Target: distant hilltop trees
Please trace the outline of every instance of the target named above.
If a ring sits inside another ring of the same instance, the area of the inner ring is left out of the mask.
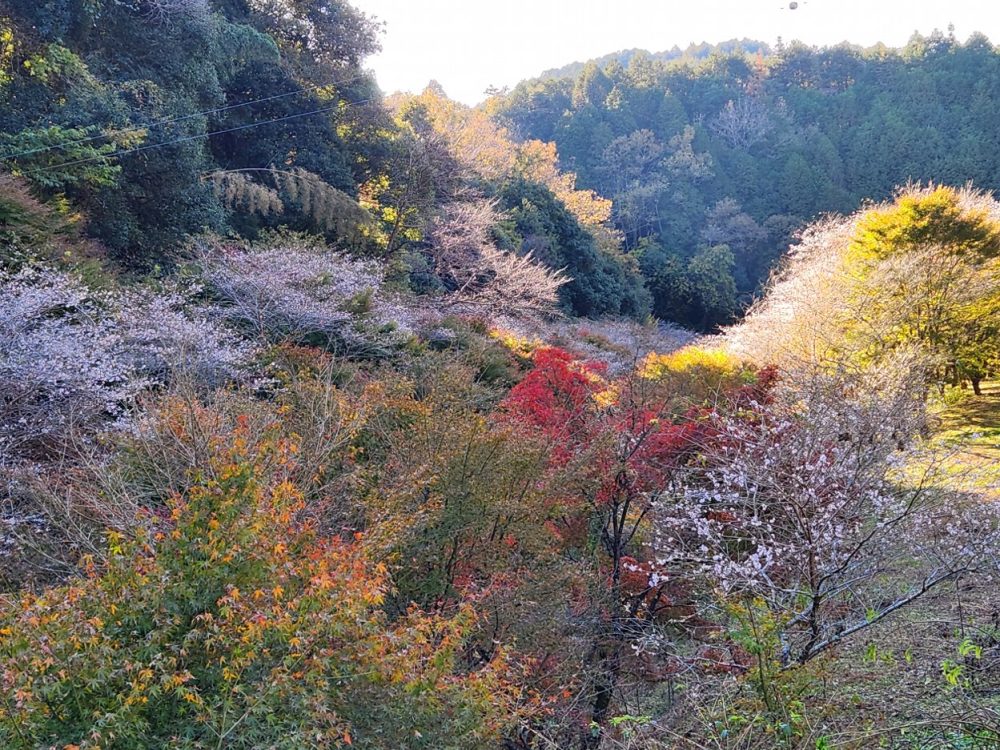
[[[653,298],[654,314],[695,327],[710,327],[735,315],[769,274],[798,228],[826,212],[850,212],[863,201],[890,198],[896,185],[933,180],[955,185],[971,182],[987,191],[1000,188],[1000,141],[994,116],[1000,104],[1000,54],[982,33],[961,42],[951,33],[934,32],[928,36],[914,35],[904,48],[841,46],[820,49],[794,42],[773,47],[746,40],[651,54],[634,49],[552,71],[520,84],[491,107],[516,137],[555,142],[563,168],[577,173],[579,187],[592,189],[614,202],[613,224],[623,233],[626,251],[637,259]],[[709,285],[698,269],[705,251],[724,246],[728,251],[715,250],[714,277]]]

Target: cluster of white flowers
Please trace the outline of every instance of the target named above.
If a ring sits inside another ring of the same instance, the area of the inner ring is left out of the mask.
[[[665,525],[677,539],[685,529],[718,583],[728,590],[739,589],[769,594],[774,587],[800,592],[809,589],[818,578],[827,578],[832,586],[838,578],[856,577],[863,568],[877,567],[883,544],[865,544],[879,520],[889,523],[907,516],[908,494],[895,491],[884,469],[864,465],[866,448],[852,443],[845,433],[842,441],[818,435],[807,424],[763,416],[759,420],[721,419],[718,446],[706,451],[707,465],[688,476],[681,490],[682,504],[687,512],[665,520]]]
[[[845,267],[845,259],[859,218],[833,216],[820,219],[802,230],[797,243],[790,248],[782,267],[772,278],[766,294],[753,305],[740,323],[726,331],[726,345],[735,355],[758,363],[784,367],[804,361],[809,363],[820,353],[837,351],[844,346],[844,321],[863,319],[864,312],[843,291],[851,285],[852,278]]]
[[[958,573],[997,564],[1000,554],[1000,513],[964,512],[936,487],[929,469],[915,477],[914,442],[923,423],[922,382],[904,377],[909,369],[902,353],[896,370],[847,374],[817,371],[809,378],[777,387],[774,403],[752,405],[734,416],[714,415],[712,435],[702,448],[700,461],[680,472],[659,511],[655,544],[658,563],[666,571],[684,570],[706,577],[722,591],[761,596],[789,623],[786,640],[793,658],[808,658],[840,638],[842,633],[886,614]]]
[[[0,451],[0,466],[10,463],[15,456],[56,448],[69,436],[74,426],[111,413],[135,394],[137,385],[135,375],[128,361],[122,357],[123,340],[115,319],[102,316],[100,307],[84,287],[65,275],[47,271],[27,270],[15,276],[0,279]]]
[[[408,333],[410,314],[404,306],[383,291],[384,273],[377,263],[352,258],[325,248],[289,239],[286,243],[254,248],[244,246],[206,243],[200,247],[198,257],[205,280],[223,304],[226,317],[261,337],[281,339],[290,337],[308,341],[318,339],[334,348],[359,353],[381,352],[402,342]]]
[[[430,257],[436,276],[449,292],[444,302],[447,307],[466,307],[492,315],[501,313],[521,318],[551,315],[559,304],[559,290],[571,279],[561,271],[554,270],[533,258],[531,253],[519,255],[497,249],[490,236],[490,230],[501,218],[492,202],[480,199],[447,203],[429,224],[427,235]]]
[[[162,295],[133,292],[116,295],[92,291],[66,273],[30,267],[15,275],[0,276],[0,468],[64,451],[71,442],[91,434],[96,426],[123,414],[139,393],[181,369],[214,383],[237,377],[252,350],[216,323],[206,311],[186,312],[183,298],[174,292]]]
[[[135,370],[148,378],[164,380],[172,373],[181,372],[194,377],[197,381],[212,386],[239,379],[245,374],[247,361],[254,355],[254,348],[238,335],[219,324],[219,310],[189,305],[187,296],[175,290],[166,290],[155,294],[131,292],[120,298],[118,309],[125,356],[129,357]]]

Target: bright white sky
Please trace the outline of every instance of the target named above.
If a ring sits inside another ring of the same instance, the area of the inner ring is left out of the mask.
[[[643,48],[653,52],[700,42],[715,43],[734,38],[752,38],[772,44],[780,37],[822,46],[846,41],[866,46],[879,42],[902,47],[915,29],[926,35],[953,22],[958,38],[964,40],[972,31],[981,31],[1000,44],[1000,0],[800,0],[797,10],[787,9],[788,0],[350,0],[357,8],[386,23],[381,53],[367,60],[385,93],[422,90],[431,79],[439,81],[451,97],[470,104],[479,102],[488,86],[511,86],[544,70],[630,48]]]

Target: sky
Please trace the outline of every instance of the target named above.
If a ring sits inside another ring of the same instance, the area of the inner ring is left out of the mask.
[[[915,30],[924,34],[953,25],[960,40],[979,30],[1000,44],[1000,0],[799,0],[797,9],[789,9],[789,0],[350,0],[355,7],[385,23],[381,52],[367,60],[384,92],[421,91],[431,79],[438,81],[452,98],[472,105],[483,99],[486,88],[512,86],[522,80],[575,61],[584,61],[623,49],[640,48],[655,52],[702,42],[716,43],[734,38],[751,38],[774,44],[779,36],[786,42],[797,39],[812,45],[830,45],[845,41],[866,46],[879,42],[901,47]]]

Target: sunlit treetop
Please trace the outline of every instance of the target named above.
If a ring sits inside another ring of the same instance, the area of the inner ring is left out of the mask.
[[[951,255],[989,257],[1000,255],[1000,220],[990,212],[987,202],[977,200],[978,195],[970,191],[961,191],[945,186],[930,186],[924,190],[909,191],[901,195],[890,205],[869,211],[861,218],[851,245],[852,254],[859,260],[876,260],[919,249],[937,247]]]

